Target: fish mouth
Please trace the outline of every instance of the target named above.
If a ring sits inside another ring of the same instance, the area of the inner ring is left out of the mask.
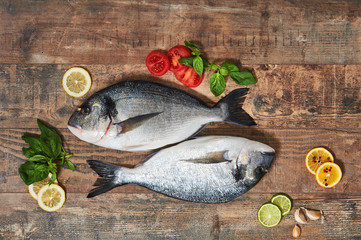
[[[263,152],[262,154],[261,152],[262,159],[263,157],[263,161],[265,164],[265,172],[268,172],[275,157],[275,152]]]
[[[75,135],[77,136],[81,136],[82,132],[82,130],[80,126],[75,124],[69,123],[68,124],[68,128],[70,131],[71,132]]]
[[[68,123],[68,127],[77,128],[77,129],[81,129],[81,127],[79,125],[72,123],[69,119]]]

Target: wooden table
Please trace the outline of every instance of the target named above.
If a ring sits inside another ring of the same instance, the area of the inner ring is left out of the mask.
[[[181,1],[177,3],[169,0],[135,1],[68,1],[6,0],[0,2],[0,156],[2,162],[0,170],[0,239],[292,239],[291,232],[295,223],[294,210],[301,206],[324,210],[326,222],[314,221],[302,227],[302,239],[361,239],[361,163],[361,1],[260,1]],[[226,92],[219,98],[213,97],[209,90],[209,71],[200,87],[191,90],[182,86],[170,72],[156,79],[149,74],[144,63],[147,54],[155,50],[165,51],[185,40],[192,41],[200,45],[208,60],[218,63],[229,60],[254,73],[258,80],[257,84],[251,86],[244,108],[255,118],[258,125],[254,127],[241,127],[224,123],[211,124],[199,135],[224,134],[245,137],[266,143],[276,149],[277,156],[269,173],[250,191],[230,202],[222,204],[201,204],[176,200],[132,184],[120,187],[92,199],[85,198],[97,176],[86,164],[86,159],[95,159],[133,167],[150,153],[130,153],[106,149],[80,141],[67,130],[67,120],[74,109],[84,100],[70,97],[62,89],[61,80],[65,71],[72,66],[84,66],[92,75],[93,85],[87,96],[111,84],[128,79],[140,79],[164,83],[190,92],[212,105],[227,93],[238,86],[228,80]],[[62,135],[67,149],[75,155],[71,159],[76,165],[76,170],[62,169],[58,180],[66,190],[67,200],[63,208],[55,213],[44,212],[28,193],[27,187],[19,177],[17,169],[25,160],[21,148],[27,146],[21,138],[24,133],[39,134],[36,123],[37,117],[55,127]],[[343,179],[336,187],[329,189],[320,188],[303,163],[307,151],[317,146],[323,146],[331,150],[343,170]],[[257,209],[277,192],[285,192],[293,198],[294,208],[277,227],[268,229],[259,224],[256,217]]]

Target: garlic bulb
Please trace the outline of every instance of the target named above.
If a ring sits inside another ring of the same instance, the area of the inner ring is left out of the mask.
[[[306,216],[301,208],[298,208],[295,212],[295,219],[298,223],[303,224],[307,224],[308,220],[307,220]]]

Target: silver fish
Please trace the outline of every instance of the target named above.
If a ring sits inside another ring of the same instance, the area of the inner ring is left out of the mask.
[[[208,107],[198,99],[180,90],[162,85],[139,80],[137,81],[124,81],[104,89],[93,95],[86,101],[73,113],[68,122],[68,129],[80,139],[93,144],[108,148],[133,152],[148,151],[179,142],[192,137],[210,122],[225,121],[247,126],[255,125],[254,120],[241,108],[248,90],[244,88],[235,90],[221,100],[213,107]]]
[[[115,187],[130,183],[134,183],[174,198],[195,202],[212,203],[218,203],[230,201],[246,192],[256,185],[259,180],[263,177],[270,167],[275,155],[274,149],[262,143],[239,137],[225,136],[205,136],[186,141],[178,144],[174,146],[163,149],[150,156],[133,168],[122,167],[111,164],[93,160],[88,160],[88,164],[100,176],[94,184],[97,187],[91,190],[88,197],[93,197],[108,191]]]

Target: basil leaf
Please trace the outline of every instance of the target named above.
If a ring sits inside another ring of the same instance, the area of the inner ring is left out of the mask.
[[[226,69],[228,68],[222,67],[220,69],[220,74],[224,76],[227,76],[229,73],[230,72]]]
[[[66,160],[65,163],[68,168],[72,170],[76,169],[75,168],[74,164],[70,161],[68,160]]]
[[[213,73],[210,78],[210,89],[211,91],[216,97],[220,95],[224,92],[226,84],[225,85],[225,80],[223,76],[220,73],[216,72],[218,73]]]
[[[203,61],[201,57],[200,56],[196,56],[193,60],[193,67],[199,76],[202,76],[204,67],[203,66]]]
[[[201,60],[203,60],[203,64],[204,68],[210,68],[210,64],[211,65],[207,60],[203,59]]]
[[[32,136],[26,135],[25,135],[21,137],[25,142],[29,144],[30,148],[34,151],[32,153],[40,154],[44,153],[43,150],[42,143],[40,139],[40,138]]]
[[[190,42],[186,41],[184,41],[185,45],[186,46],[197,51],[199,51],[198,47],[194,44]]]
[[[42,155],[35,155],[33,156],[28,159],[28,161],[37,162],[45,162],[43,161],[47,162],[48,160],[48,158],[46,156]]]
[[[60,158],[61,158],[61,165],[63,166],[65,163],[65,155],[62,154]]]
[[[53,183],[56,179],[57,175],[57,171],[56,167],[60,167],[65,164],[71,169],[75,169],[75,167],[68,159],[73,155],[66,153],[62,145],[62,141],[60,135],[56,131],[56,130],[49,127],[39,120],[38,121],[39,128],[41,132],[40,137],[31,136],[27,135],[22,136],[23,140],[31,146],[28,148],[22,148],[23,153],[28,159],[28,161],[21,165],[18,169],[20,176],[25,183],[29,185],[35,182],[40,181],[47,177],[50,170],[53,174],[49,183]],[[58,164],[61,160],[62,164]]]
[[[240,71],[238,67],[236,65],[229,62],[224,62],[222,65],[222,67],[224,67],[230,72],[238,72]]]
[[[215,64],[210,64],[209,68],[214,70],[218,70],[219,68],[219,66]]]
[[[28,158],[32,157],[32,156],[36,155],[36,152],[31,148],[22,148],[22,151],[25,157]]]
[[[182,58],[178,60],[179,62],[180,63],[193,68],[193,61],[194,57],[184,57],[186,58]]]
[[[29,161],[27,161],[27,162],[21,165],[18,170],[20,176],[25,183],[25,184],[29,185],[35,182],[41,181],[42,180],[48,176],[49,172],[48,168],[47,166],[43,164],[39,164]]]
[[[57,158],[60,154],[61,153],[62,141],[60,136],[54,129],[50,128],[38,119],[37,121],[38,123],[39,128],[41,132],[40,138],[43,142],[44,147],[45,145],[46,152],[49,156],[53,158]]]
[[[256,83],[257,81],[252,74],[253,73],[247,72],[231,72],[230,75],[231,77],[237,84],[242,85],[247,85]]]
[[[50,177],[49,185],[53,184],[57,178],[57,172],[55,168],[54,167],[55,171],[52,171],[50,170],[52,174],[51,179]]]

